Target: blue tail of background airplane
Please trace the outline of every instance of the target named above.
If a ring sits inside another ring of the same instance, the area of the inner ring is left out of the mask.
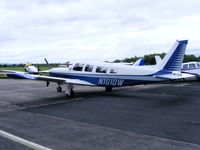
[[[140,64],[139,62],[139,66],[143,66],[145,63],[144,59],[141,59]]]
[[[187,43],[188,43],[188,40],[183,40],[181,41],[176,41],[176,42],[172,48],[167,54],[162,61],[158,67],[158,68],[162,70],[173,71],[181,71],[181,66],[183,62],[185,52]]]

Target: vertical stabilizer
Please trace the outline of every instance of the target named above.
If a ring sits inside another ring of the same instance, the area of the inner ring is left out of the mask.
[[[180,41],[176,41],[173,47],[172,48],[163,59],[159,65],[157,66],[160,70],[175,71],[181,71],[181,66],[183,61],[186,48],[186,46],[188,42],[188,40],[184,40]]]

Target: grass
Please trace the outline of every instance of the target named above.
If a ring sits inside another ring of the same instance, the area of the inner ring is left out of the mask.
[[[2,69],[3,70],[8,70],[21,71],[25,71],[24,68],[25,67],[1,67],[0,70]]]

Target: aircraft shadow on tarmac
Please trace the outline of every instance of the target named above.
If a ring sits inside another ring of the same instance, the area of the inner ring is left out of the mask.
[[[20,102],[13,104],[15,105],[28,108],[31,107],[37,107],[45,105],[49,105],[59,103],[65,102],[69,102],[69,103],[77,100],[82,101],[92,100],[98,97],[105,99],[112,99],[114,103],[116,98],[117,99],[121,99],[123,102],[123,99],[127,99],[131,101],[134,101],[138,103],[142,102],[148,104],[152,107],[158,108],[159,107],[174,107],[184,105],[190,102],[188,97],[169,95],[163,94],[162,92],[150,93],[144,90],[143,89],[134,91],[134,89],[130,88],[117,88],[115,89],[111,92],[105,92],[103,88],[93,91],[86,90],[82,91],[77,90],[74,98],[66,97],[63,92],[58,96],[50,97],[46,98],[36,99],[30,101],[24,102]],[[157,91],[158,88],[154,87],[155,88],[151,88],[152,91]]]

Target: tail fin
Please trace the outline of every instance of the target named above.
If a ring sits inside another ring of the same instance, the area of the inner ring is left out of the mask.
[[[159,65],[158,64],[158,68],[161,70],[174,71],[181,71],[181,67],[183,60],[186,48],[186,46],[188,42],[188,40],[183,40],[181,41],[176,41],[176,42],[172,48],[163,59]]]

